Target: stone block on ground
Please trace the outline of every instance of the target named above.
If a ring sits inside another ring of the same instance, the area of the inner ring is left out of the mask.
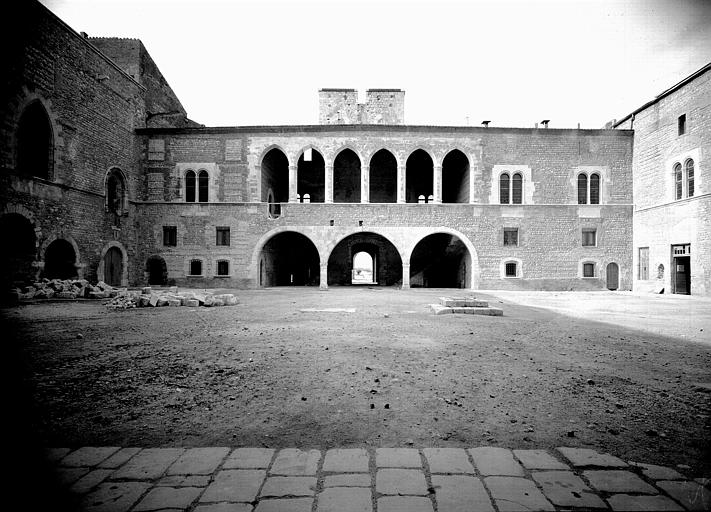
[[[511,450],[495,447],[479,447],[468,450],[471,455],[478,470],[482,475],[489,476],[524,476],[523,467],[514,459]]]
[[[600,508],[605,508],[605,505],[601,498],[597,495],[577,476],[571,471],[545,471],[532,473],[532,477],[542,490],[547,499],[559,507]]]
[[[520,460],[524,467],[528,469],[549,470],[569,470],[568,466],[561,462],[544,450],[537,450],[513,450],[514,455]]]
[[[110,457],[120,449],[119,447],[82,447],[72,452],[61,460],[61,466],[78,467],[90,467],[99,465],[103,461]]]
[[[439,304],[430,304],[429,306],[432,310],[435,315],[439,315],[450,314],[452,313],[452,308],[446,307]]]
[[[314,499],[310,497],[308,498],[273,499],[260,500],[253,512],[311,512]]]
[[[555,508],[536,487],[533,481],[519,477],[497,476],[491,476],[485,478],[484,482],[493,497],[500,512],[548,511],[553,512]]]
[[[203,448],[191,448],[186,450],[168,469],[167,474],[170,475],[185,474],[204,475],[213,473],[229,453],[230,449],[226,447],[207,447]]]
[[[200,306],[200,302],[196,299],[187,299],[184,304],[185,306],[190,307],[198,307]]]
[[[306,476],[269,476],[264,483],[260,493],[261,497],[277,497],[300,496],[311,496],[315,494],[316,485],[317,481],[316,477]]]
[[[696,482],[688,481],[659,481],[655,484],[662,489],[690,511],[706,511],[711,510],[711,492],[703,486]]]
[[[369,457],[368,452],[364,449],[332,449],[327,451],[325,457],[323,467],[323,472],[337,472],[350,473],[367,472],[369,468]]]
[[[301,476],[307,476],[316,475],[318,464],[321,458],[321,452],[318,450],[312,450],[304,451],[292,448],[287,448],[279,451],[270,471],[270,474]]]
[[[356,488],[327,488],[319,495],[318,500],[317,512],[372,512],[372,497],[370,489]]]
[[[344,473],[342,474],[327,475],[324,480],[324,487],[371,487],[371,478],[370,474],[364,473],[353,474],[349,473]]]
[[[494,508],[481,480],[470,475],[432,475],[432,485],[435,491],[435,496],[439,512],[467,512],[471,511],[482,512],[494,512]]]
[[[422,465],[421,459],[418,450],[411,448],[376,448],[376,463],[377,467],[406,468],[420,468]]]
[[[202,488],[188,487],[175,488],[171,487],[153,487],[132,510],[135,512],[147,512],[162,509],[171,509],[186,510],[198,496],[202,492]]]
[[[377,508],[378,512],[433,512],[434,509],[432,503],[429,498],[412,496],[388,496],[379,498],[377,502]]]
[[[626,467],[627,465],[623,460],[606,453],[600,453],[594,450],[585,448],[560,447],[556,449],[576,467],[596,466],[599,467]]]
[[[461,473],[474,474],[474,468],[468,458],[466,451],[462,448],[425,448],[423,452],[428,463],[431,473]]]
[[[265,470],[222,470],[216,474],[213,481],[208,487],[200,498],[200,502],[253,502],[266,476]]]
[[[378,469],[376,476],[376,492],[387,495],[416,495],[425,496],[428,494],[428,490],[423,471],[411,469]]]
[[[588,480],[593,487],[600,491],[612,493],[629,493],[652,494],[658,494],[658,491],[644,481],[637,475],[631,471],[619,470],[589,470],[583,472],[583,476]]]
[[[234,469],[238,468],[245,469],[264,469],[268,467],[276,450],[268,448],[254,448],[246,447],[244,448],[236,448],[229,456],[223,464],[223,468],[228,469]]]
[[[100,484],[94,491],[84,496],[80,509],[85,512],[122,511],[128,511],[149,488],[150,484],[142,482],[105,482]]]
[[[615,512],[671,512],[684,511],[685,509],[669,498],[661,495],[639,495],[615,494],[606,499],[611,509]]]

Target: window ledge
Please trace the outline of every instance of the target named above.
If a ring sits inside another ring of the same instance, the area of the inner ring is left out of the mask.
[[[206,276],[203,274],[197,275],[189,274],[185,277],[190,278],[203,278]]]
[[[234,276],[230,275],[214,275],[213,278],[231,278]]]

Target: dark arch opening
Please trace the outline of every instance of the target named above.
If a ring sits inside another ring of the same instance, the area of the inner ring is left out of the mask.
[[[334,194],[333,198],[335,203],[359,203],[361,200],[361,163],[359,158],[353,150],[345,149],[338,154],[334,162]]]
[[[436,233],[423,238],[415,247],[412,253],[410,264],[410,287],[445,288],[467,288],[471,278],[471,255],[462,241],[456,236],[444,233]]]
[[[297,193],[303,198],[305,194],[309,194],[311,203],[317,202],[322,203],[325,201],[325,163],[321,154],[312,148],[311,153],[311,161],[306,161],[305,156],[308,151],[301,155],[298,161],[297,168]]]
[[[372,156],[370,164],[369,191],[370,189],[369,201],[372,203],[395,203],[397,200],[397,161],[393,154],[387,150],[381,149]]]
[[[209,176],[207,171],[201,170],[198,174],[198,202],[208,202],[209,196]]]
[[[186,172],[185,177],[185,186],[186,194],[185,198],[186,202],[195,202],[196,198],[196,175],[194,171],[191,170]]]
[[[288,160],[285,154],[279,148],[273,148],[264,156],[261,166],[261,181],[262,185],[261,196],[261,202],[287,203],[289,199],[289,169]],[[270,190],[272,194],[271,199],[269,195]]]
[[[0,252],[0,268],[2,268],[0,285],[4,288],[17,284],[21,284],[31,281],[35,278],[35,271],[33,266],[36,256],[36,238],[34,229],[31,222],[24,216],[14,213],[10,213],[0,216],[0,240],[4,241],[3,248]]]
[[[123,256],[121,250],[116,247],[111,247],[106,253],[104,257],[104,281],[111,286],[121,286],[121,283],[123,271]]]
[[[77,276],[76,266],[76,253],[71,243],[63,239],[58,239],[51,242],[45,251],[45,262],[43,276],[49,279],[69,279]]]
[[[264,287],[281,286],[318,286],[320,282],[320,261],[318,251],[313,243],[305,235],[294,232],[283,232],[275,235],[267,241],[261,251],[260,258],[260,286]]]
[[[50,179],[52,167],[52,155],[53,151],[51,126],[46,111],[39,101],[33,101],[24,111],[20,118],[17,135],[17,169],[24,176],[34,176],[45,179]]]
[[[433,162],[428,153],[421,149],[418,149],[409,156],[406,163],[406,203],[417,203],[419,195],[428,198],[433,194]]]
[[[455,149],[446,155],[443,161],[442,168],[442,203],[469,203],[469,186],[470,181],[469,170],[469,162],[466,156],[460,151]]]
[[[399,252],[389,240],[379,234],[367,232],[352,234],[339,242],[334,248],[329,257],[328,264],[328,285],[349,285],[354,284],[354,258],[357,253],[366,252],[373,260],[374,273],[370,284],[386,286],[400,285],[402,281],[402,263]]]
[[[168,274],[166,262],[162,257],[156,255],[148,258],[146,264],[146,271],[148,275],[148,285],[166,285],[168,280]]]

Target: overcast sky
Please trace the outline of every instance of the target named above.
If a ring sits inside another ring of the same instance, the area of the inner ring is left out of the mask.
[[[318,88],[358,88],[362,95],[367,88],[399,88],[405,90],[405,120],[407,124],[454,125],[479,125],[482,120],[492,120],[491,126],[529,126],[548,118],[552,127],[599,128],[614,117],[619,119],[711,60],[711,0],[481,1],[328,0],[320,2],[220,0],[40,0],[74,29],[92,35],[140,38],[192,119],[209,126],[318,124]]]

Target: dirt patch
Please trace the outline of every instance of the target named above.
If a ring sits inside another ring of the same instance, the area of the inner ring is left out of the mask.
[[[453,291],[343,288],[323,292],[313,289],[275,289],[236,292],[241,304],[228,308],[165,308],[112,311],[97,303],[52,303],[2,310],[4,331],[12,334],[6,358],[16,376],[15,396],[39,443],[51,446],[108,445],[133,446],[293,446],[326,448],[336,446],[463,446],[492,445],[513,448],[588,446],[631,460],[670,465],[689,464],[693,476],[710,473],[709,439],[711,394],[700,384],[711,382],[711,352],[707,346],[494,299],[490,303],[504,310],[504,316],[432,315],[426,306]],[[355,313],[299,311],[354,307]]]

